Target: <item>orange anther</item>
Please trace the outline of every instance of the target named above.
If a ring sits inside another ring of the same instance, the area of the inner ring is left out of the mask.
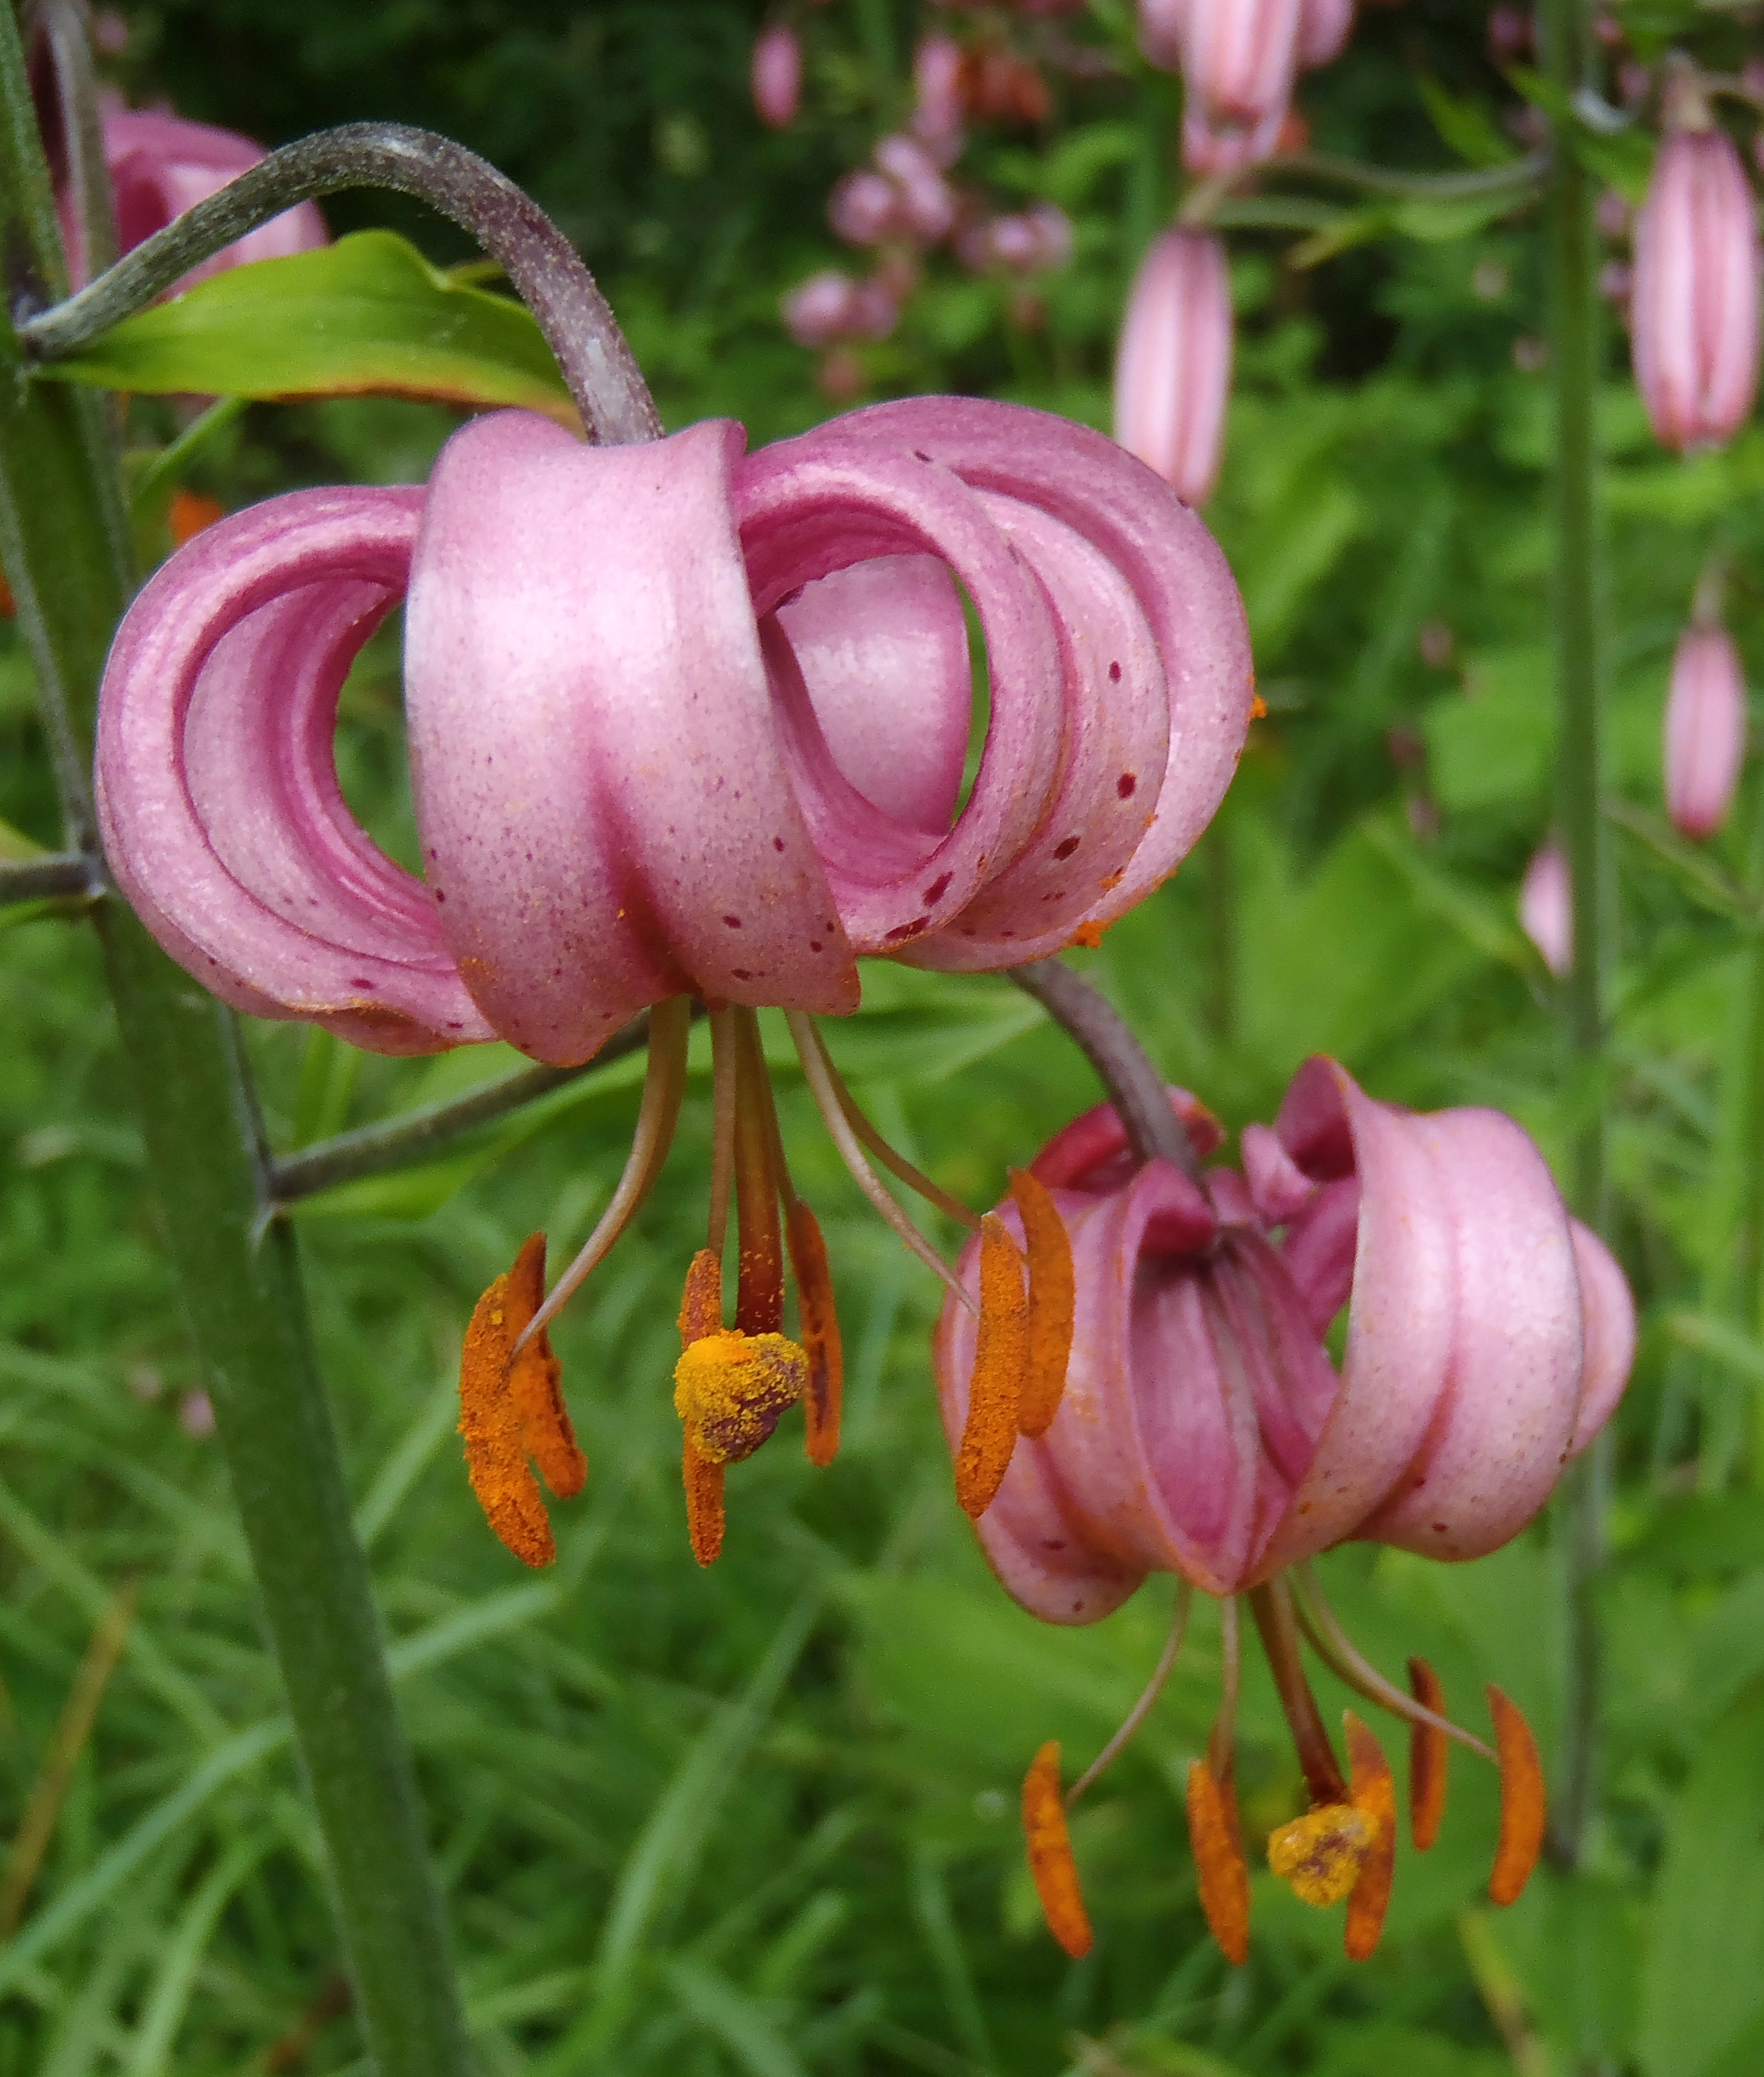
[[[214,497],[181,487],[173,493],[168,512],[169,529],[174,544],[180,547],[224,516],[226,509]]]
[[[552,1494],[569,1498],[580,1492],[587,1479],[588,1463],[576,1441],[561,1391],[561,1364],[552,1351],[547,1331],[543,1327],[521,1347],[513,1360],[510,1385],[523,1452],[536,1464]],[[518,1338],[543,1301],[547,1236],[537,1232],[523,1244],[508,1278],[507,1326],[512,1338]]]
[[[723,1465],[709,1461],[698,1452],[689,1434],[683,1441],[683,1475],[691,1546],[697,1563],[705,1567],[715,1561],[722,1549],[725,1525],[723,1497],[725,1473]]]
[[[722,1329],[721,1262],[719,1257],[708,1248],[698,1251],[691,1261],[685,1281],[677,1323],[683,1347]]]
[[[1413,1844],[1420,1850],[1429,1850],[1437,1838],[1445,1807],[1450,1744],[1444,1733],[1432,1725],[1417,1723],[1410,1726],[1409,1784],[1411,1830]],[[1417,1702],[1437,1717],[1447,1714],[1443,1688],[1430,1664],[1421,1657],[1412,1657],[1407,1661],[1411,1690]]]
[[[955,1467],[958,1502],[971,1519],[981,1516],[996,1497],[1011,1461],[1018,1430],[1018,1409],[1029,1347],[1028,1309],[1024,1292],[1021,1258],[1008,1230],[995,1215],[982,1220],[980,1264],[980,1309],[966,1421]]]
[[[1188,1768],[1186,1799],[1188,1821],[1196,1864],[1200,1901],[1213,1937],[1230,1962],[1241,1967],[1248,1954],[1250,1890],[1247,1867],[1237,1828],[1229,1784],[1221,1783],[1203,1759],[1196,1759]]]
[[[1060,1791],[1060,1746],[1056,1741],[1042,1745],[1024,1779],[1021,1800],[1022,1820],[1030,1871],[1049,1929],[1069,1956],[1077,1959],[1089,1951],[1094,1938],[1083,1898]]]
[[[527,1463],[512,1384],[514,1340],[519,1328],[514,1324],[509,1275],[499,1276],[481,1297],[468,1326],[461,1351],[460,1433],[462,1436],[470,1481],[493,1530],[511,1551],[531,1567],[548,1565],[555,1559],[555,1545],[539,1488]]]
[[[800,1199],[793,1199],[787,1209],[786,1238],[797,1290],[803,1348],[808,1361],[808,1382],[804,1396],[806,1453],[818,1468],[830,1463],[838,1448],[842,1393],[842,1347],[824,1238],[811,1209]]]
[[[1058,1411],[1065,1384],[1073,1334],[1075,1297],[1071,1239],[1046,1187],[1027,1169],[1011,1169],[1009,1189],[1023,1220],[1029,1267],[1027,1360],[1018,1413],[1019,1433],[1035,1438],[1046,1433]]]
[[[1349,1959],[1369,1959],[1379,1944],[1393,1878],[1396,1827],[1396,1796],[1392,1771],[1375,1735],[1352,1712],[1345,1712],[1344,1729],[1350,1771],[1350,1799],[1353,1808],[1366,1820],[1372,1835],[1363,1866],[1348,1899],[1344,1946]]]
[[[1488,1887],[1491,1900],[1497,1905],[1509,1905],[1521,1896],[1541,1851],[1545,1831],[1546,1809],[1543,1775],[1535,1741],[1523,1714],[1499,1688],[1490,1684],[1486,1691],[1494,1723],[1501,1780],[1501,1808],[1499,1843]]]

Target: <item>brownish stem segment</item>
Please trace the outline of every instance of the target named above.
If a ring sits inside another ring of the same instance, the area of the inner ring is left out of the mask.
[[[780,1180],[774,1159],[775,1126],[771,1114],[772,1096],[757,1022],[752,1011],[740,1011],[736,1028],[736,1082],[734,1155],[738,1270],[735,1325],[741,1332],[752,1335],[781,1330],[784,1306],[784,1251],[780,1211]]]
[[[1340,1803],[1347,1799],[1347,1788],[1300,1660],[1298,1627],[1288,1586],[1278,1579],[1250,1591],[1247,1596],[1314,1804]]]

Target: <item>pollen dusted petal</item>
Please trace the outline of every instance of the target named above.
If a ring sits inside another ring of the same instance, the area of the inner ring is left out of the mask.
[[[1218,1781],[1204,1759],[1196,1759],[1189,1765],[1186,1795],[1187,1815],[1203,1909],[1213,1938],[1230,1963],[1241,1967],[1248,1958],[1250,1880],[1228,1786]]]
[[[798,1295],[803,1347],[809,1369],[804,1398],[807,1455],[818,1468],[831,1463],[838,1448],[842,1394],[842,1347],[825,1242],[813,1211],[799,1198],[791,1202],[787,1213],[787,1241]]]
[[[1547,1812],[1543,1775],[1535,1740],[1523,1715],[1500,1689],[1490,1684],[1486,1691],[1496,1731],[1501,1776],[1501,1810],[1500,1840],[1488,1887],[1491,1900],[1501,1907],[1512,1904],[1523,1892],[1541,1849]]]
[[[1033,1438],[1044,1434],[1056,1415],[1064,1389],[1074,1329],[1075,1291],[1071,1243],[1064,1224],[1045,1185],[1027,1169],[1009,1171],[1009,1193],[1022,1217],[1029,1263],[1027,1363],[1018,1415],[1019,1432]]]
[[[1094,1938],[1084,1902],[1060,1790],[1060,1745],[1055,1741],[1042,1744],[1025,1777],[1021,1800],[1022,1820],[1030,1871],[1049,1929],[1070,1957],[1079,1959],[1091,1950]]]
[[[522,1449],[539,1468],[552,1494],[562,1499],[581,1492],[588,1475],[588,1461],[577,1443],[561,1389],[561,1364],[551,1347],[547,1332],[541,1328],[514,1357],[510,1382]],[[520,1251],[508,1279],[507,1327],[512,1338],[518,1338],[541,1304],[544,1293],[546,1237],[543,1232],[530,1235]]]
[[[991,1505],[1009,1469],[1018,1431],[1020,1400],[1029,1350],[1029,1320],[1020,1256],[1008,1230],[995,1215],[982,1221],[980,1265],[980,1310],[966,1421],[955,1466],[958,1501],[970,1518],[978,1518]]]
[[[693,1556],[701,1567],[708,1567],[720,1555],[725,1530],[723,1495],[725,1473],[723,1465],[709,1461],[697,1451],[689,1434],[683,1444],[683,1477],[687,1508],[689,1538]]]
[[[1362,1871],[1348,1898],[1345,1945],[1349,1959],[1367,1960],[1378,1946],[1393,1879],[1396,1829],[1395,1788],[1391,1768],[1375,1735],[1351,1711],[1344,1713],[1345,1738],[1350,1760],[1351,1804],[1372,1829],[1372,1838]]]
[[[460,1426],[472,1486],[496,1535],[524,1563],[538,1569],[555,1561],[556,1549],[542,1498],[522,1446],[519,1419],[511,1388],[512,1349],[515,1330],[510,1325],[510,1277],[499,1275],[481,1297],[468,1324],[462,1348]]]
[[[693,1446],[705,1460],[719,1466],[745,1459],[770,1438],[784,1412],[801,1397],[807,1380],[807,1360],[800,1346],[780,1334],[745,1334],[738,1330],[721,1330],[692,1342],[683,1351],[676,1367],[675,1405]]]
[[[1367,1863],[1375,1844],[1374,1829],[1367,1817],[1351,1804],[1330,1803],[1318,1805],[1271,1833],[1267,1850],[1271,1868],[1304,1903],[1324,1908],[1340,1901],[1353,1891]]]
[[[1446,1794],[1449,1742],[1443,1734],[1431,1725],[1413,1723],[1410,1731],[1410,1808],[1412,1841],[1417,1850],[1426,1850],[1434,1844],[1442,1818]],[[1421,1706],[1442,1717],[1447,1713],[1443,1688],[1430,1664],[1422,1658],[1411,1656],[1407,1663],[1412,1692]]]

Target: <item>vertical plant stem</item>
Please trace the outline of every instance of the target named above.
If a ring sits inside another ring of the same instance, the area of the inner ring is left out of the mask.
[[[1555,413],[1554,641],[1558,716],[1559,815],[1573,887],[1573,963],[1564,990],[1571,1086],[1582,1111],[1575,1135],[1571,1196],[1582,1217],[1602,1224],[1606,1175],[1604,1097],[1600,1072],[1605,1015],[1606,959],[1613,920],[1610,866],[1600,808],[1602,786],[1596,403],[1600,346],[1595,185],[1577,159],[1571,124],[1556,123],[1548,210],[1550,358]],[[1560,1779],[1554,1800],[1551,1851],[1561,1866],[1578,1864],[1593,1802],[1600,1644],[1591,1588],[1602,1559],[1607,1452],[1596,1445],[1565,1482],[1560,1506],[1565,1548],[1567,1683]],[[1593,49],[1591,0],[1546,0],[1540,15],[1546,73],[1566,100],[1588,82]]]
[[[265,1217],[267,1160],[238,1030],[230,1014],[170,964],[112,894],[94,905],[124,1056],[135,1088],[153,1193],[210,1393],[323,1838],[363,2032],[381,2077],[466,2077],[469,2062],[449,1945],[427,1853],[412,1767],[391,1695],[379,1628],[327,1403],[316,1372],[292,1234]],[[86,778],[95,692],[110,635],[130,590],[127,528],[102,401],[26,378],[10,314],[59,291],[64,269],[12,7],[0,7],[0,248],[7,268],[0,330],[0,554],[38,674],[40,697],[73,848],[102,869]]]
[[[1745,1331],[1764,1336],[1764,930],[1753,934],[1738,1057],[1734,1063],[1736,1098],[1726,1106],[1740,1167],[1730,1264],[1731,1287],[1721,1297]],[[1748,1471],[1754,1485],[1764,1484],[1764,1403],[1755,1389],[1751,1395],[1749,1419],[1733,1422],[1735,1452],[1744,1447],[1749,1456]],[[1755,893],[1764,890],[1764,772],[1754,781],[1749,888]]]

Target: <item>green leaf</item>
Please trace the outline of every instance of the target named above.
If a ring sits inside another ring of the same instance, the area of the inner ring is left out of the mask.
[[[517,406],[539,411],[573,429],[579,422],[554,359],[532,317],[521,303],[456,281],[397,235],[377,230],[352,235],[322,250],[234,268],[121,322],[83,351],[38,368],[39,377],[148,393],[200,393],[260,399],[377,393],[423,397],[476,407]]]
[[[1483,106],[1469,98],[1454,95],[1435,78],[1423,73],[1416,81],[1428,114],[1442,141],[1460,157],[1479,167],[1507,164],[1516,156],[1510,140],[1502,133]]]

